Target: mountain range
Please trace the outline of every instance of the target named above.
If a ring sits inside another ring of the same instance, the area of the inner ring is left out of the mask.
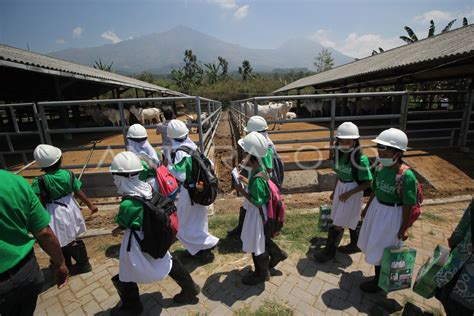
[[[151,34],[122,41],[118,43],[86,48],[74,48],[48,53],[50,56],[85,65],[91,66],[99,59],[105,64],[113,63],[113,71],[131,74],[135,74],[145,71],[158,74],[169,73],[172,69],[182,66],[185,49],[191,49],[201,62],[207,63],[217,61],[218,56],[224,57],[229,63],[229,71],[235,71],[245,58],[250,61],[254,71],[271,71],[275,69],[296,68],[306,68],[314,71],[313,61],[318,54],[324,47],[320,44],[307,38],[296,38],[288,40],[275,49],[257,49],[244,47],[240,45],[227,42],[184,26],[179,26],[164,32]],[[334,49],[330,48],[335,66],[350,62],[354,59]]]

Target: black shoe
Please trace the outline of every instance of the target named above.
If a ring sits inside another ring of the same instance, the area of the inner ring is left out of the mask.
[[[196,296],[201,292],[201,288],[196,284],[194,284],[192,289],[182,289],[182,291],[174,296],[173,299],[176,303],[181,304],[186,304],[193,303],[197,301],[197,297]]]
[[[343,246],[339,247],[338,250],[339,251],[346,254],[352,254],[357,253],[362,251],[356,246],[358,245],[351,243],[350,244]]]
[[[71,269],[71,274],[74,275],[86,273],[92,271],[92,267],[89,261],[87,252],[85,244],[82,240],[76,240],[72,246],[70,246],[70,253],[72,257],[77,262]]]
[[[281,262],[282,261],[286,260],[288,257],[287,253],[282,250],[280,254],[270,257],[270,259],[269,268],[271,269],[277,266],[277,264]]]
[[[336,253],[335,251],[332,251],[327,247],[321,251],[317,253],[313,256],[313,260],[320,263],[324,263],[331,260],[335,257]]]
[[[169,276],[182,288],[181,292],[174,296],[173,300],[177,303],[182,304],[195,302],[197,300],[196,296],[200,293],[201,289],[193,280],[189,273],[184,267],[180,261],[175,257],[173,257],[172,267]]]
[[[337,250],[337,248],[342,238],[343,233],[342,229],[341,231],[336,230],[334,227],[330,227],[328,234],[327,242],[326,246],[323,251],[320,252],[315,254],[314,259],[316,261],[322,263],[324,263],[331,260],[335,257]]]
[[[361,283],[360,286],[359,286],[362,291],[368,293],[376,293],[382,290],[379,286],[378,288],[378,281],[376,278],[372,279],[372,280]]]
[[[121,301],[113,308],[110,311],[110,315],[140,315],[144,309],[142,304],[140,300],[138,287],[136,283],[132,282],[124,282],[120,281],[118,275],[117,275],[112,278],[112,282],[118,293]]]
[[[253,255],[253,259],[255,267],[255,271],[252,273],[246,276],[242,279],[242,283],[246,285],[254,285],[262,283],[270,279],[269,264],[269,256],[267,252],[266,252],[258,256]]]

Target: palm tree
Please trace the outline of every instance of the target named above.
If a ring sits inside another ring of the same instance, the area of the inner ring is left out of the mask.
[[[242,63],[242,67],[239,67],[238,69],[238,73],[242,75],[242,78],[244,81],[249,79],[253,78],[252,70],[253,72],[253,70],[248,60],[244,60]]]
[[[210,84],[215,84],[218,80],[219,74],[220,64],[212,63],[206,63],[208,64],[204,64],[204,65],[206,69],[206,73],[209,85]]]
[[[414,31],[410,28],[410,27],[406,26],[404,28],[408,35],[409,36],[400,36],[400,38],[404,41],[409,44],[418,41],[418,38]],[[435,24],[433,20],[430,20],[430,25],[428,31],[428,38],[435,36],[435,31],[436,29]],[[452,27],[456,20],[457,19],[453,19],[445,26],[441,32],[442,33],[448,32]],[[463,17],[463,27],[468,25],[467,17]]]
[[[93,68],[109,72],[113,72],[112,65],[113,65],[113,61],[108,65],[104,63],[103,64],[101,60],[100,57],[98,61],[96,60],[93,66]]]

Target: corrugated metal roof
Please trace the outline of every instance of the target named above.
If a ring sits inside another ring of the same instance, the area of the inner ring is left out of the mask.
[[[163,92],[168,94],[181,96],[185,94],[136,79],[105,71],[55,58],[36,53],[31,52],[5,45],[0,45],[0,66],[21,68],[26,70],[47,73],[60,76],[72,77],[77,79],[93,81],[115,85],[141,89],[149,91]]]
[[[460,28],[409,44],[405,45],[337,67],[293,82],[275,91],[276,93],[311,86],[315,86],[337,80],[391,70],[429,61],[435,61],[458,56],[471,55],[474,53],[474,25],[470,25],[465,27]]]

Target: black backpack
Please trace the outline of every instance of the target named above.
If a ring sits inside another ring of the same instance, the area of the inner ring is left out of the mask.
[[[37,178],[40,193],[39,197],[42,204],[44,205],[51,202],[52,200],[50,194],[50,192],[45,180],[45,175],[42,175]],[[69,172],[70,178],[70,184],[71,188],[73,188],[74,180],[75,180],[75,176],[73,172],[69,170],[66,170]]]
[[[137,241],[142,251],[149,254],[152,257],[156,259],[164,257],[171,245],[173,240],[172,235],[171,222],[169,216],[175,210],[175,206],[172,200],[167,197],[160,196],[159,194],[155,194],[150,201],[139,196],[125,196],[123,199],[137,200],[143,204],[144,208],[142,227],[141,228],[143,232],[143,239],[140,239],[135,229],[131,229],[130,238],[128,242],[127,251],[130,251],[131,243],[131,236],[133,235]]]
[[[183,146],[173,151],[172,155],[173,161],[177,151],[182,151],[191,156],[192,160],[192,170],[191,179],[188,183],[187,179],[184,184],[184,187],[188,190],[192,203],[208,206],[214,202],[218,193],[218,179],[216,176],[211,162],[205,155],[198,151],[185,146]]]
[[[276,150],[272,148],[273,153],[273,157],[272,161],[273,167],[270,177],[270,178],[275,184],[279,189],[281,189],[283,184],[284,178],[284,164],[280,157],[276,151]]]

